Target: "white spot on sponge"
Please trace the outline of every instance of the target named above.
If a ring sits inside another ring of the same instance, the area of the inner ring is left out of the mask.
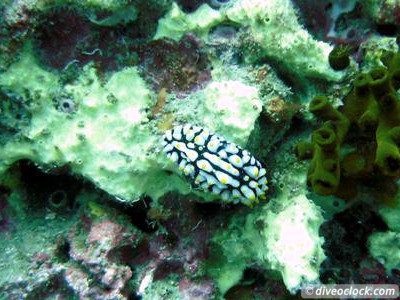
[[[266,216],[262,218],[266,225],[261,234],[263,236],[266,247],[266,253],[259,253],[260,257],[265,257],[270,266],[281,273],[285,284],[288,289],[293,292],[297,290],[302,283],[311,282],[317,282],[319,279],[319,268],[326,256],[322,250],[323,238],[319,236],[319,228],[323,221],[322,215],[318,207],[304,195],[300,195],[296,197],[288,200],[282,204],[287,206],[281,211],[275,214],[271,211],[267,211]]]
[[[239,81],[216,81],[209,84],[204,90],[205,98],[205,111],[204,122],[206,126],[217,132],[223,132],[226,139],[242,144],[246,143],[249,133],[253,130],[255,121],[261,111],[262,103],[258,96],[258,89],[253,86],[247,85]]]

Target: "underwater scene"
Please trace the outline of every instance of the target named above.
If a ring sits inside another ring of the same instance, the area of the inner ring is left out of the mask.
[[[221,300],[360,299],[399,299],[400,265],[400,0],[0,0],[0,300]]]

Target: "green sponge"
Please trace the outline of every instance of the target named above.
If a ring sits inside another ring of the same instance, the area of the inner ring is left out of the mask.
[[[342,196],[355,195],[357,182],[368,180],[375,182],[387,177],[395,182],[400,176],[400,111],[399,98],[396,91],[400,86],[400,51],[396,53],[386,53],[382,59],[384,66],[379,66],[366,73],[361,73],[357,75],[353,83],[353,88],[343,100],[344,105],[338,109],[333,107],[326,96],[317,96],[310,103],[309,109],[316,117],[324,122],[322,126],[312,134],[311,143],[301,141],[296,147],[296,153],[299,159],[311,159],[308,175],[308,181],[315,192],[324,195],[333,195]],[[345,192],[350,186],[355,193]],[[353,149],[350,153],[346,149]]]
[[[316,193],[323,195],[329,195],[334,193],[339,185],[340,177],[340,168],[339,155],[340,143],[332,122],[328,121],[323,124],[323,126],[312,134],[312,143],[314,146],[313,157],[308,174],[308,181]]]

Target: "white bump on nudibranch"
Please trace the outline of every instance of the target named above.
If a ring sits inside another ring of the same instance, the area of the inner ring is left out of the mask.
[[[229,158],[229,162],[235,166],[241,168],[243,165],[241,158],[237,155],[231,155]]]
[[[259,185],[258,182],[254,181],[250,181],[249,186],[254,189],[258,188]]]
[[[185,160],[181,160],[181,162],[179,164],[179,170],[183,171],[187,163],[187,161]]]
[[[203,146],[205,142],[202,136],[198,135],[199,136],[195,136],[194,141],[195,144],[201,146]]]
[[[197,126],[193,126],[192,129],[194,133],[195,134],[201,131],[203,129],[201,127]]]
[[[241,199],[241,194],[239,190],[235,189],[232,191],[232,194],[233,198],[239,199],[240,197]]]
[[[242,185],[240,188],[240,189],[246,198],[252,201],[254,201],[256,197],[255,196],[254,192],[249,187],[245,185]]]
[[[221,190],[221,189],[214,185],[212,188],[212,192],[215,194],[220,194]]]
[[[171,141],[172,139],[172,132],[173,131],[169,130],[167,132],[166,130],[165,137],[165,138],[167,141]]]
[[[187,124],[183,126],[183,133],[186,135],[187,134],[190,129],[191,131],[191,127],[190,124]]]
[[[250,160],[250,156],[248,155],[243,154],[242,160],[243,164],[245,164],[249,162]]]
[[[198,175],[195,180],[196,185],[197,184],[202,182],[206,180],[206,178],[204,176],[200,175]]]
[[[220,183],[226,185],[230,185],[234,187],[239,187],[240,183],[227,174],[220,171],[216,171],[214,172],[217,178]]]
[[[257,167],[255,166],[251,166],[247,167],[244,167],[245,172],[251,177],[255,179],[258,177],[259,173],[259,171]]]
[[[185,137],[187,139],[185,140],[192,141],[195,135],[194,131],[193,130],[189,130],[186,135]]]
[[[193,162],[198,158],[198,153],[194,150],[187,149],[185,152],[186,155],[189,160]]]
[[[164,148],[164,152],[168,152],[172,151],[174,147],[173,148],[172,144],[167,144]]]
[[[178,160],[178,154],[176,152],[172,152],[171,156],[170,157],[170,158],[173,162],[177,162]]]
[[[174,128],[172,136],[175,140],[181,140],[182,136],[182,126],[178,126]]]
[[[203,156],[207,159],[213,164],[217,166],[218,166],[220,159],[221,158],[217,156],[217,155],[206,152],[202,154],[204,155]]]
[[[211,152],[216,152],[220,144],[220,142],[216,139],[211,139],[209,143],[207,145],[207,149]]]
[[[220,183],[225,184],[223,185],[227,185],[229,181],[229,176],[227,174],[220,171],[216,171],[215,174],[217,177]]]
[[[206,178],[207,182],[210,186],[213,185],[217,184],[218,182],[218,180],[212,175],[208,174],[204,174],[205,178]]]
[[[187,164],[189,165],[186,165],[183,171],[186,176],[190,176],[193,177],[195,169],[194,169],[193,165]]]
[[[210,163],[206,160],[202,159],[203,160],[198,160],[196,163],[197,167],[201,170],[207,171],[208,172],[212,172],[213,170],[213,169]]]
[[[207,182],[203,182],[200,186],[202,190],[207,191],[209,187],[208,183]]]
[[[265,177],[263,177],[258,180],[259,185],[263,185],[267,183],[267,178]]]
[[[226,190],[222,192],[221,197],[223,200],[228,201],[229,201],[230,197],[230,192]]]
[[[185,151],[186,147],[186,146],[187,145],[182,142],[176,142],[174,146],[175,146],[175,148],[181,151]]]
[[[203,130],[199,136],[200,136],[204,139],[202,140],[207,140],[210,134],[210,133],[207,129],[203,129]]]
[[[227,154],[226,151],[222,150],[221,149],[218,153],[219,157],[222,157],[220,158],[226,159],[227,158]]]
[[[225,151],[230,153],[234,154],[238,153],[239,150],[238,149],[234,144],[230,143],[229,143],[227,147],[226,146]]]

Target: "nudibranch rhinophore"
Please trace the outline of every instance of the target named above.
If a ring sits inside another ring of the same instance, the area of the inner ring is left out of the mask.
[[[242,203],[250,206],[259,199],[265,199],[265,193],[268,189],[267,184],[266,171],[258,160],[246,150],[232,143],[204,128],[187,124],[183,126],[177,126],[165,133],[163,142],[164,150],[169,158],[178,165],[180,171],[191,180],[192,186],[197,187],[204,191],[219,195],[225,202]]]

